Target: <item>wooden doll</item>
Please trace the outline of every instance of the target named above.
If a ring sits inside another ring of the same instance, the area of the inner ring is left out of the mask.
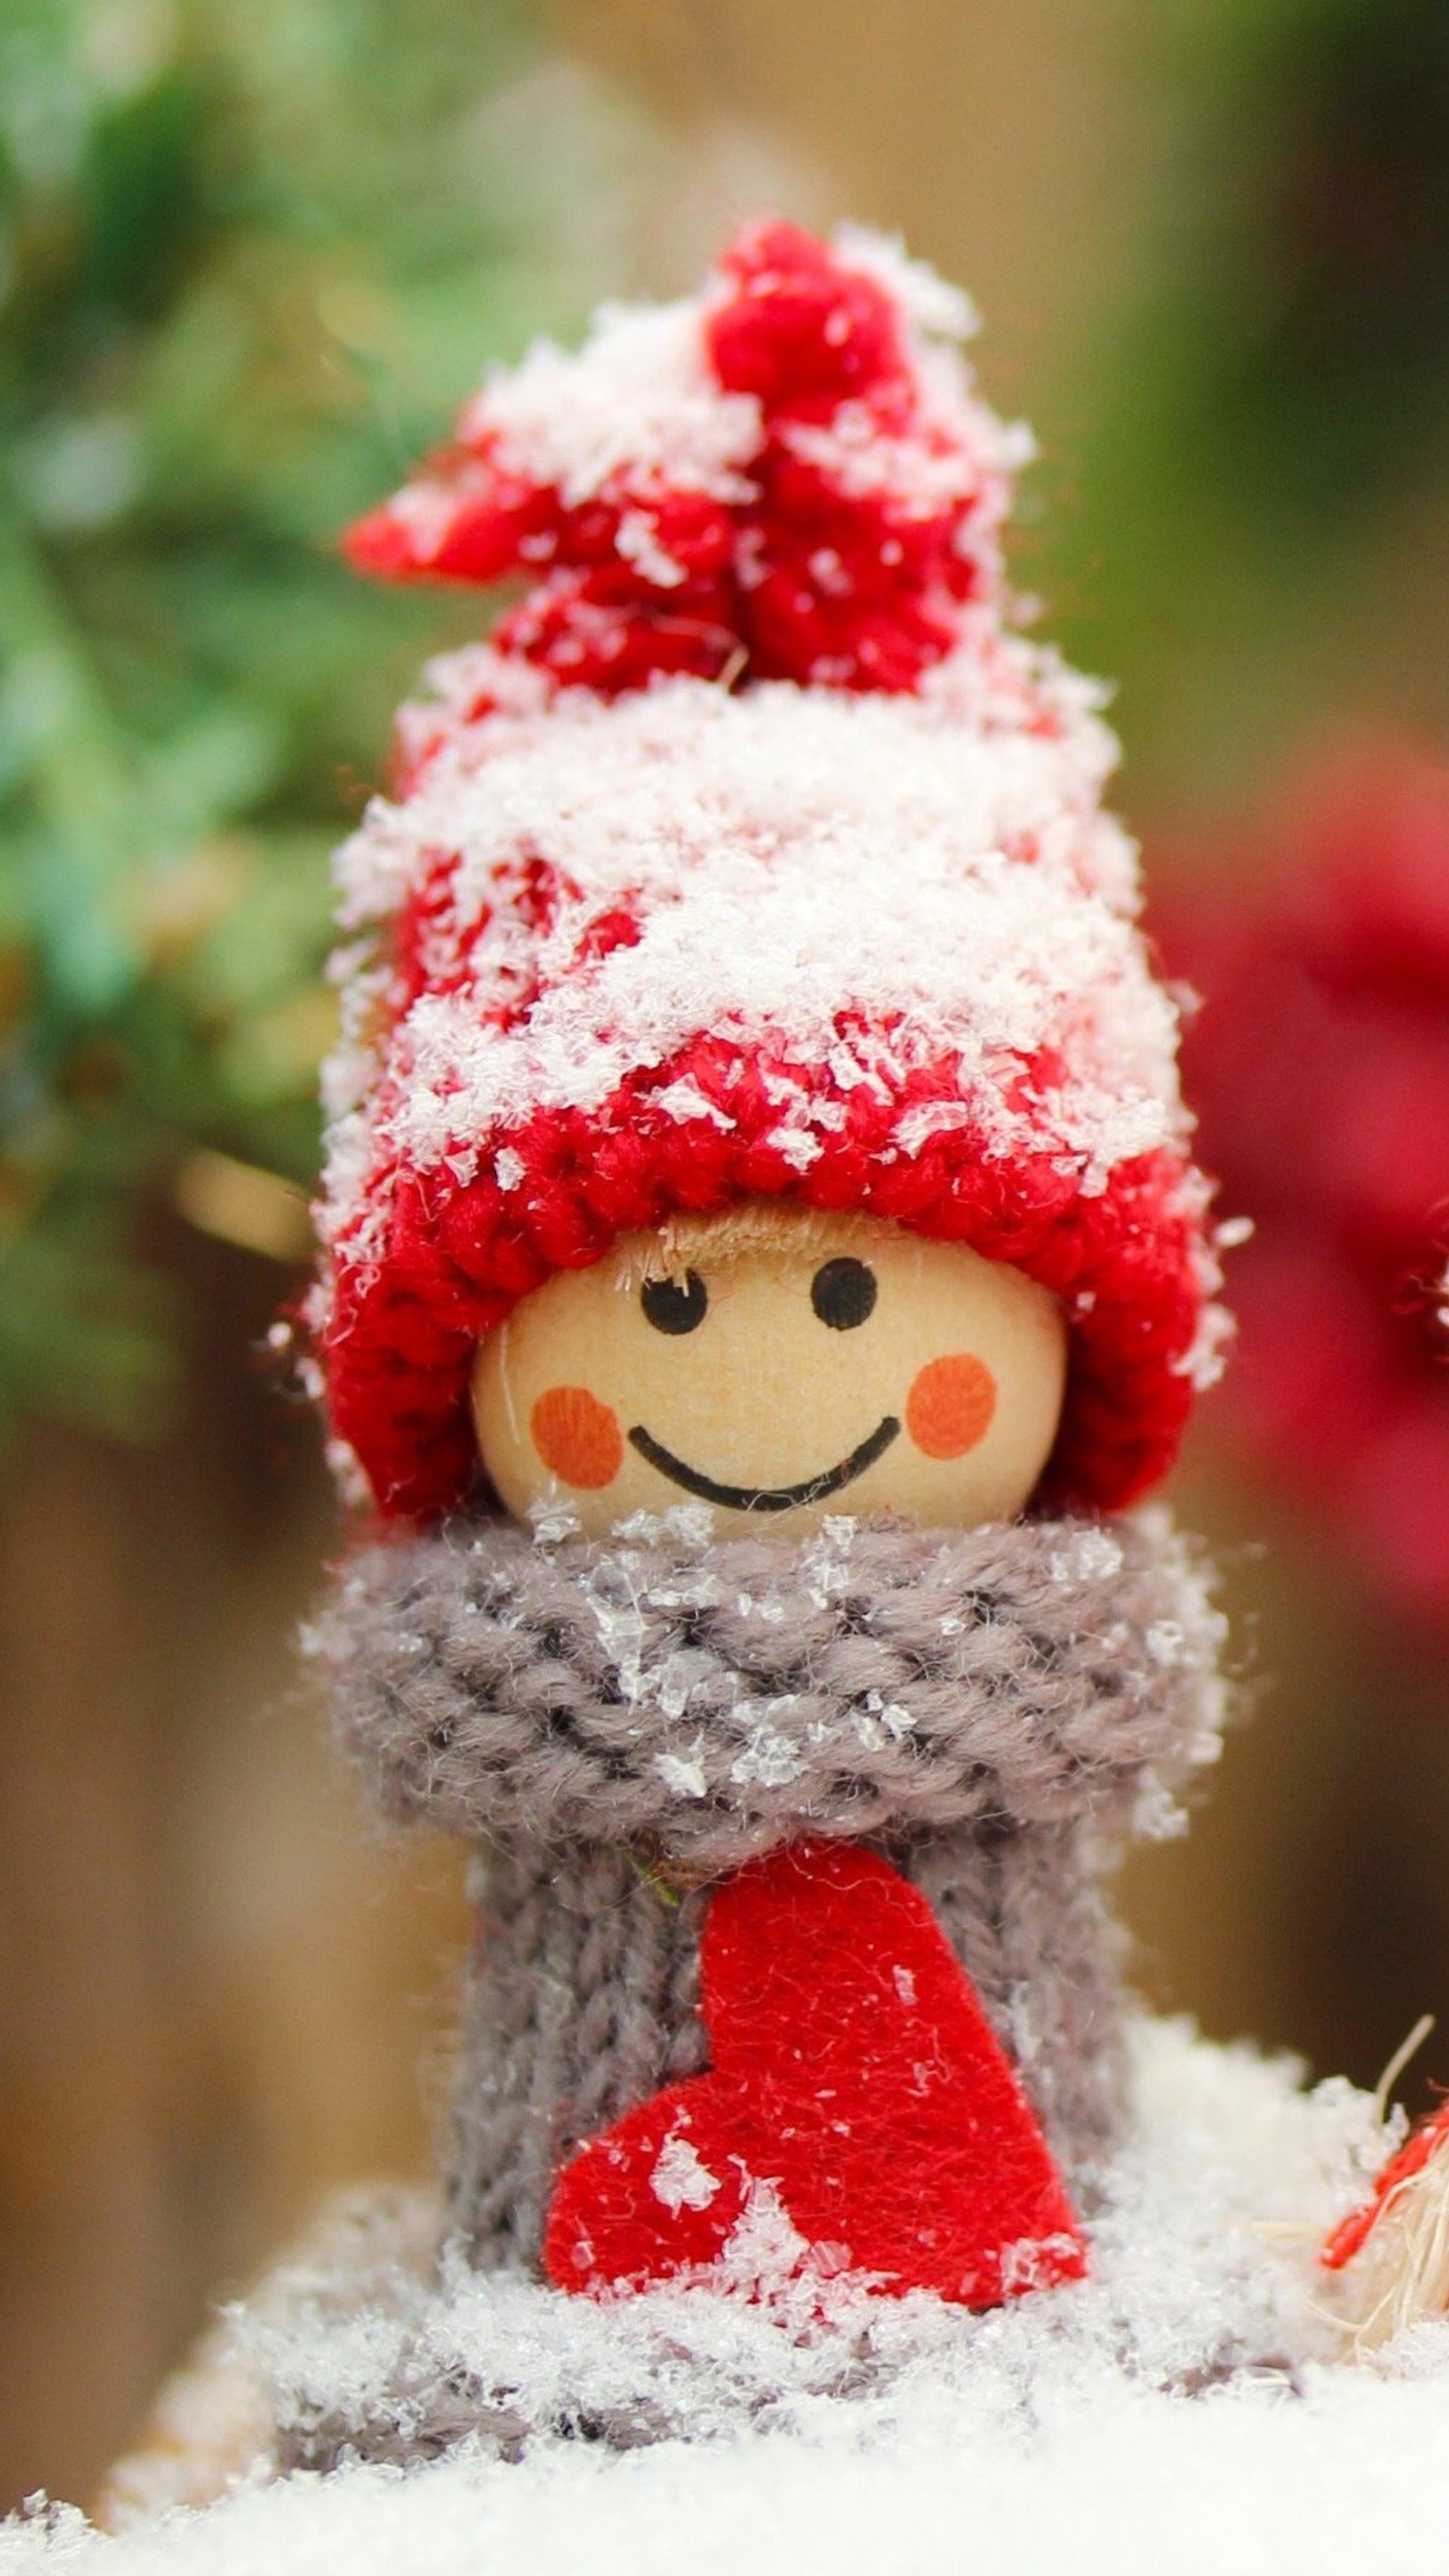
[[[477,396],[449,449],[350,537],[355,562],[388,576],[527,583],[486,644],[445,661],[400,726],[398,780],[342,854],[344,1040],[331,1071],[326,1272],[313,1315],[339,1454],[376,1522],[341,1574],[324,1633],[340,1726],[388,1815],[426,1819],[474,1845],[478,1929],[461,2032],[450,2225],[476,2267],[529,2270],[573,2291],[814,2269],[983,2307],[1083,2271],[1094,2177],[1121,2114],[1121,1950],[1102,1881],[1128,1836],[1174,1829],[1173,1787],[1217,1750],[1216,1623],[1192,1563],[1161,1517],[1127,1511],[1165,1472],[1214,1347],[1211,1235],[1175,1083],[1176,1016],[1135,926],[1135,854],[1098,799],[1114,752],[1088,687],[1014,628],[997,538],[1023,442],[976,399],[959,352],[962,301],[869,235],[821,243],[779,223],[744,234],[696,300],[604,315],[578,357],[542,348]]]

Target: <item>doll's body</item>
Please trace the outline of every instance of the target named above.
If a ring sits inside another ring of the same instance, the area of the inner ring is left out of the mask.
[[[397,796],[375,803],[342,860],[346,1037],[335,1061],[319,1329],[334,1427],[392,1532],[347,1567],[328,1634],[341,1729],[391,1815],[424,1818],[472,1844],[479,1928],[468,1975],[450,2199],[469,2259],[596,2291],[718,2269],[738,2227],[772,2210],[800,2263],[985,2306],[1081,2271],[1081,2211],[1120,2112],[1120,1948],[1101,1887],[1122,1841],[1171,1817],[1171,1786],[1216,1749],[1215,1631],[1198,1582],[1159,1523],[1119,1518],[1165,1468],[1213,1348],[1211,1243],[1175,1081],[1176,1015],[1136,928],[1134,853],[1099,801],[1112,748],[1083,685],[1013,630],[996,537],[1020,444],[975,398],[956,348],[965,309],[886,245],[852,234],[830,249],[781,224],[746,233],[692,304],[605,316],[577,360],[538,352],[469,407],[458,441],[351,539],[367,569],[482,580],[520,569],[535,587],[402,721]]]
[[[1155,1525],[1014,1519],[1038,1481],[1060,1419],[1067,1335],[1056,1301],[1013,1268],[858,1219],[751,1202],[722,1222],[687,1222],[550,1283],[481,1345],[472,1398],[484,1469],[529,1531],[487,1514],[354,1563],[334,1645],[341,1726],[391,1808],[472,1841],[477,1922],[464,2019],[450,2191],[454,2221],[479,2266],[537,2265],[554,2183],[579,2145],[709,2059],[699,2012],[698,1945],[712,1889],[747,1862],[809,1836],[865,1841],[922,1891],[1077,2188],[1112,2141],[1120,2107],[1120,1944],[1101,1883],[1125,1835],[1160,1818],[1168,1784],[1216,1749],[1212,1623],[1182,1553]]]

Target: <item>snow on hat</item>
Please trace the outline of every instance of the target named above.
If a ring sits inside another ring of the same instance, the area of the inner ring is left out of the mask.
[[[980,403],[957,345],[973,324],[965,300],[877,237],[844,230],[827,246],[782,223],[737,239],[700,297],[653,309],[606,308],[576,356],[542,345],[467,406],[454,442],[346,540],[354,564],[387,577],[529,582],[488,642],[443,659],[399,722],[397,783],[340,853],[344,1037],[325,1075],[331,1134],[321,1214],[326,1269],[313,1306],[335,1433],[383,1511],[428,1520],[462,1501],[476,1472],[466,1387],[477,1340],[554,1272],[598,1260],[619,1234],[762,1194],[881,1217],[1015,1264],[1064,1300],[1073,1348],[1064,1417],[1042,1492],[1056,1506],[1120,1508],[1166,1471],[1214,1343],[1206,1188],[1190,1163],[1176,1080],[1176,1014],[1138,935],[1135,849],[1099,801],[1116,752],[1091,687],[1013,630],[997,536],[1028,441]]]

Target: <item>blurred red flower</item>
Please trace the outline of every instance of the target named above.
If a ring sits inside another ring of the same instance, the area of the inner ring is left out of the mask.
[[[1230,1297],[1240,1320],[1237,1354],[1209,1422],[1331,1527],[1379,1592],[1419,1616],[1449,1621],[1449,1351],[1443,1284],[1449,1229],[1449,764],[1402,744],[1376,744],[1324,762],[1237,845],[1225,879],[1221,843],[1163,904],[1155,927],[1169,966],[1204,998],[1185,1045],[1185,1084],[1201,1123],[1202,1162],[1220,1178],[1223,1212],[1252,1218],[1254,1237],[1231,1261]]]

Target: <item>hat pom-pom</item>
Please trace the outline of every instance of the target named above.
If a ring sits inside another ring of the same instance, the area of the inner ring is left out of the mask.
[[[775,222],[752,227],[733,243],[720,262],[720,275],[733,290],[711,315],[705,336],[714,370],[726,390],[755,396],[767,414],[810,404],[827,406],[886,387],[905,389],[907,376],[899,308],[882,284],[863,270],[845,267],[827,246],[791,223]]]
[[[550,683],[613,698],[665,676],[787,681],[854,691],[909,692],[962,641],[971,603],[1004,604],[996,537],[1027,442],[975,398],[956,343],[973,324],[966,302],[872,236],[845,233],[827,245],[787,222],[769,222],[741,233],[700,296],[649,312],[607,307],[582,350],[570,357],[542,343],[511,373],[492,376],[462,414],[454,436],[397,495],[349,529],[343,547],[354,568],[376,577],[489,583],[522,572],[532,587],[493,631],[494,652],[547,673]]]

